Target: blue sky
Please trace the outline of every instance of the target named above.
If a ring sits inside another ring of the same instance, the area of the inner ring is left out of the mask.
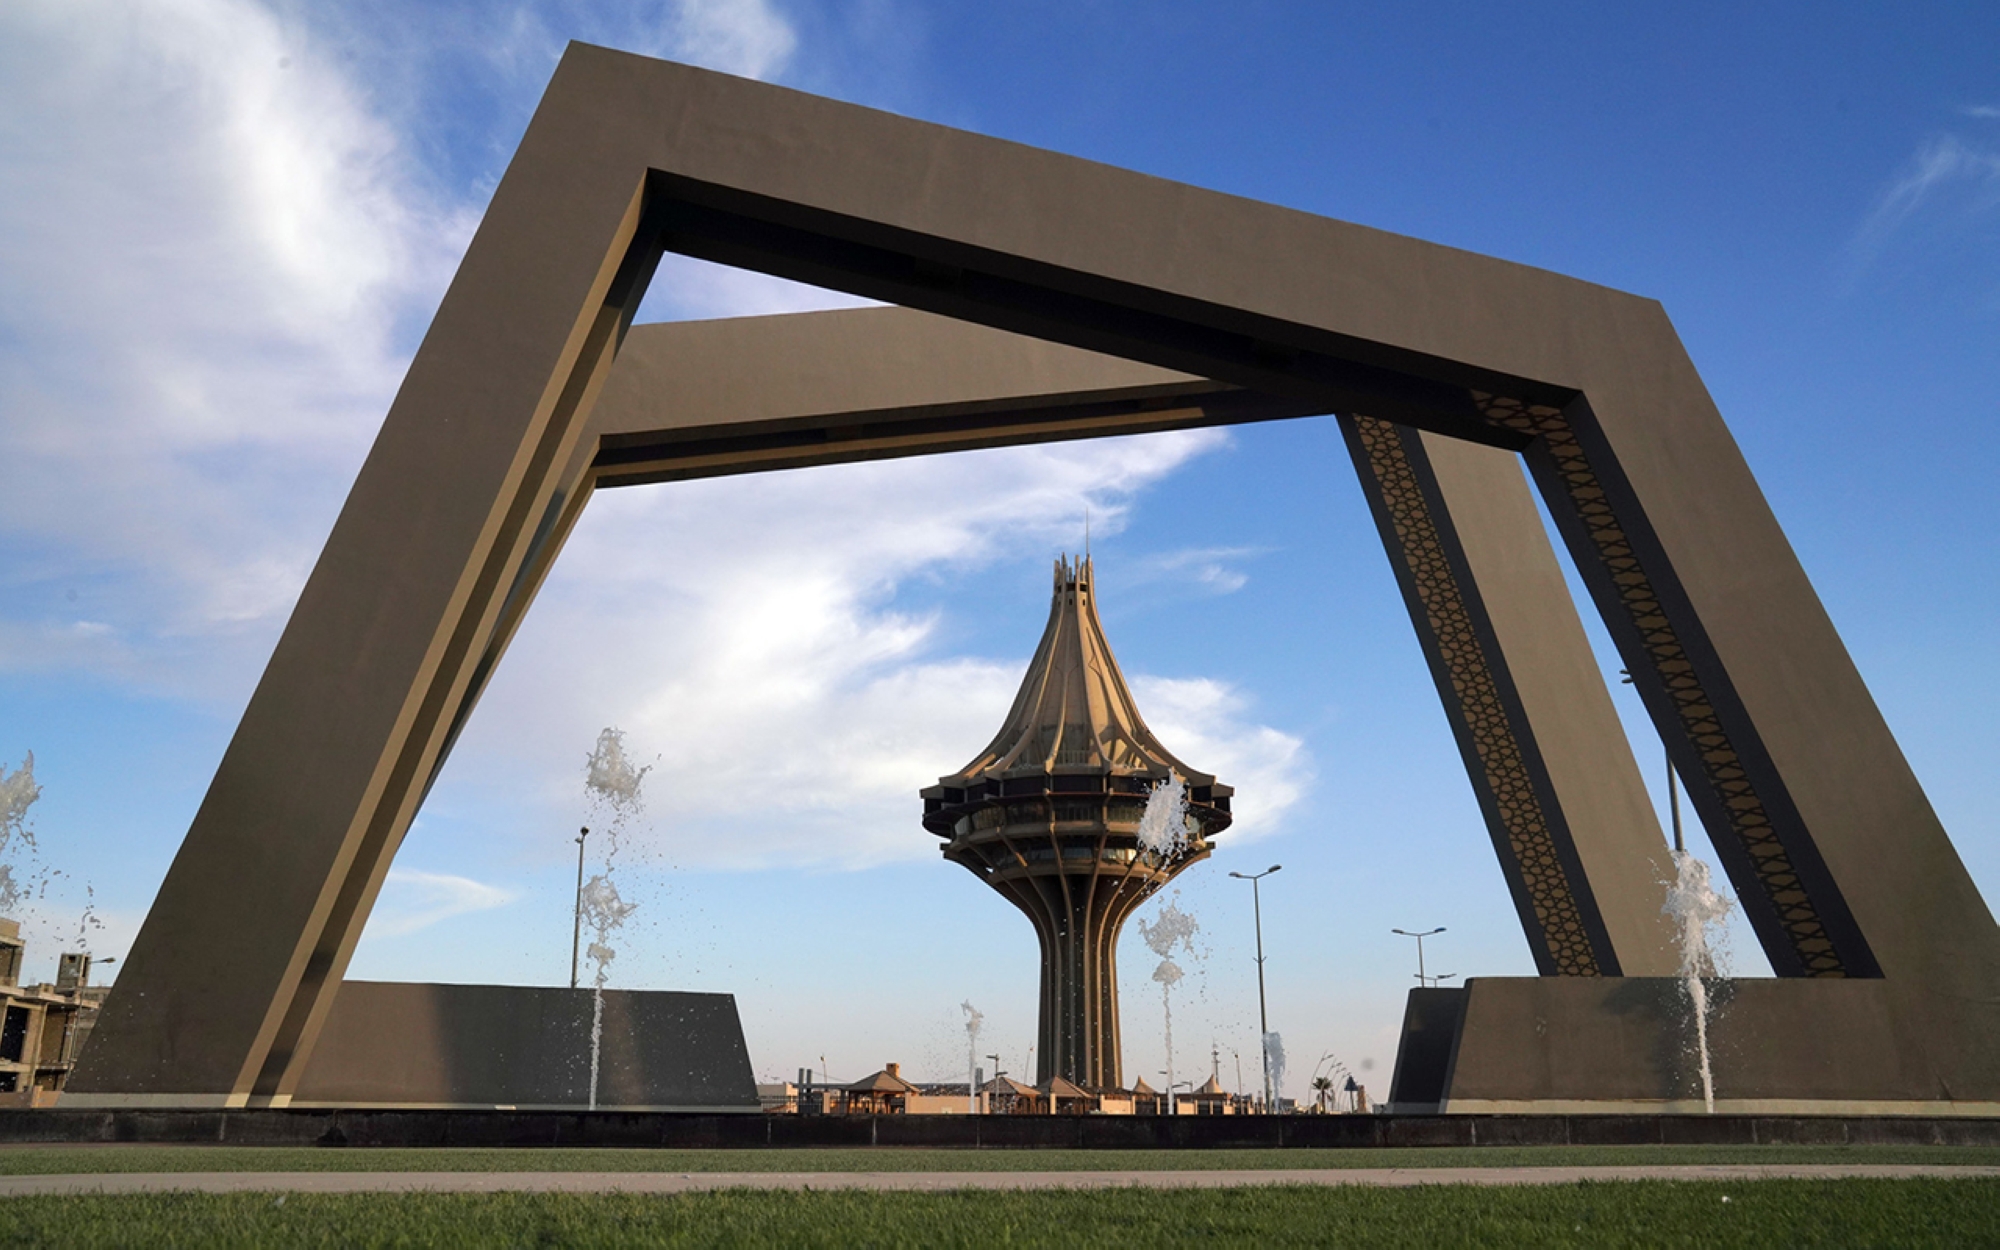
[[[1993,816],[2000,475],[2000,11],[1989,5],[1380,5],[698,0],[627,5],[27,1],[0,10],[0,765],[36,757],[35,849],[8,847],[18,874],[48,885],[26,913],[34,975],[81,932],[101,957],[120,955],[138,926],[432,309],[567,37],[665,55],[1549,268],[1664,302],[1966,861],[1990,899],[2000,885],[2000,820]],[[1106,625],[1148,715],[1173,750],[1239,786],[1242,825],[1180,888],[1204,947],[1176,1001],[1177,1068],[1256,1061],[1248,891],[1224,873],[1285,864],[1264,893],[1271,1007],[1298,1085],[1331,1052],[1383,1092],[1414,952],[1388,929],[1450,926],[1431,951],[1434,971],[1519,976],[1532,968],[1406,617],[1331,424],[1305,422],[617,492],[596,501],[408,841],[352,969],[354,976],[556,983],[566,975],[574,826],[590,821],[582,768],[599,728],[616,725],[653,772],[618,859],[633,913],[612,983],[736,992],[760,1074],[821,1065],[855,1076],[894,1058],[927,1075],[956,1069],[962,999],[987,1014],[986,1046],[1018,1071],[1032,1040],[1035,950],[1028,923],[937,854],[916,820],[915,789],[973,755],[997,722],[1046,613],[1047,564],[1092,518]],[[657,320],[829,306],[840,297],[686,263],[668,264],[642,315]],[[1159,1006],[1136,935],[1125,945],[1127,1074],[1161,1067]],[[1766,971],[1740,932],[1737,970]],[[1659,747],[1628,718],[1642,761]]]

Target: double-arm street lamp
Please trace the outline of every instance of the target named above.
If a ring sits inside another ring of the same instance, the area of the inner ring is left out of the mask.
[[[1274,1109],[1269,1062],[1269,1032],[1266,1005],[1264,962],[1261,939],[1261,910],[1258,884],[1262,878],[1278,872],[1282,866],[1274,864],[1266,870],[1257,874],[1229,873],[1229,877],[1251,881],[1253,888],[1253,914],[1255,921],[1260,1013],[1260,1050],[1262,1057],[1265,1107],[1267,1114]]]
[[[1431,979],[1426,976],[1423,952],[1423,939],[1446,931],[1444,927],[1439,927],[1432,930],[1421,932],[1412,932],[1394,928],[1391,933],[1416,938],[1419,961],[1419,969],[1418,978],[1422,987],[1431,986]]]

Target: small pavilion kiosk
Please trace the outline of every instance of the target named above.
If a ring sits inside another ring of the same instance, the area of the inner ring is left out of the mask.
[[[1049,1101],[1048,1112],[1052,1114],[1078,1115],[1091,1113],[1097,1109],[1097,1098],[1091,1092],[1060,1076],[1052,1076],[1038,1087],[1040,1091]]]
[[[901,1077],[898,1063],[889,1063],[880,1071],[844,1087],[846,1113],[851,1114],[902,1114],[906,1112],[908,1097],[919,1093],[917,1086]]]

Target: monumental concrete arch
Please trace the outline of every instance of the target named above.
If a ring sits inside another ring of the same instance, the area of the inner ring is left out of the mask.
[[[1450,476],[1449,439],[1520,453],[1647,704],[1776,972],[1781,1003],[1832,1003],[1811,980],[1869,980],[1898,1076],[1884,1084],[1838,1075],[1825,1088],[1868,1102],[1881,1089],[1967,1105],[2000,1099],[2000,1061],[1984,1043],[2000,1013],[2000,937],[1658,304],[1554,274],[705,71],[574,44],[563,59],[419,352],[121,976],[75,1088],[115,1100],[274,1101],[310,1045],[395,847],[601,458],[622,451],[634,479],[649,472],[649,438],[590,446],[590,417],[659,255],[671,249],[1194,376],[1200,399],[1096,414],[1092,434],[1244,419],[1243,401],[1345,414],[1392,530],[1411,499],[1397,460]],[[1535,793],[1538,818],[1510,805],[1495,837],[1535,863],[1521,875],[1558,971],[1630,971],[1605,906],[1585,907],[1575,889],[1595,869],[1559,782],[1575,726],[1526,750],[1520,728],[1540,729],[1530,691],[1559,670],[1518,649],[1506,680],[1460,696],[1469,716],[1513,725],[1513,753],[1486,729],[1460,741],[1510,794]],[[1461,1102],[1458,1073],[1483,1074],[1490,1102],[1644,1101],[1664,1080],[1640,1058],[1576,1086],[1550,1060],[1550,1038],[1617,1011],[1623,978],[1599,974],[1530,984],[1605,987],[1598,997],[1551,999],[1519,1019],[1479,1014],[1480,982],[1472,987],[1441,1101]],[[678,431],[716,473],[842,457],[782,423]],[[1485,585],[1476,604],[1437,616],[1453,638],[1500,638],[1517,610]],[[1839,1048],[1838,1038],[1803,1034],[1778,1010],[1757,1033],[1768,1051]],[[1478,535],[1431,497],[1431,526],[1476,574]],[[955,445],[922,425],[863,433],[907,453]],[[1445,604],[1414,569],[1405,588],[1414,613]],[[198,1008],[173,988],[195,968],[211,991]],[[241,897],[257,898],[257,936],[246,941]],[[986,445],[1049,436],[995,427]],[[1465,674],[1446,656],[1438,682]]]

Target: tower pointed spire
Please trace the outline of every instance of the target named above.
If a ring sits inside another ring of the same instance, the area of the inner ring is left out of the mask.
[[[1026,770],[1050,774],[1100,768],[1123,777],[1143,777],[1156,782],[1178,774],[1192,787],[1213,784],[1214,776],[1195,771],[1172,754],[1147,727],[1108,642],[1097,611],[1092,563],[1088,557],[1073,561],[1066,557],[1056,560],[1050,614],[1041,639],[1004,723],[990,744],[944,785],[985,775],[1010,774]]]
[[[1118,933],[1131,911],[1185,868],[1209,855],[1212,839],[1229,825],[1232,789],[1176,758],[1146,725],[1107,640],[1097,611],[1092,561],[1086,556],[1056,561],[1050,618],[999,733],[965,767],[923,791],[926,829],[947,840],[941,851],[1003,894],[1035,922],[1043,957],[1037,1081],[1059,1076],[1086,1086],[1110,1088],[1121,1085],[1115,955]],[[1164,857],[1139,845],[1138,826],[1151,790],[1174,776],[1188,787],[1188,837],[1184,848]]]

